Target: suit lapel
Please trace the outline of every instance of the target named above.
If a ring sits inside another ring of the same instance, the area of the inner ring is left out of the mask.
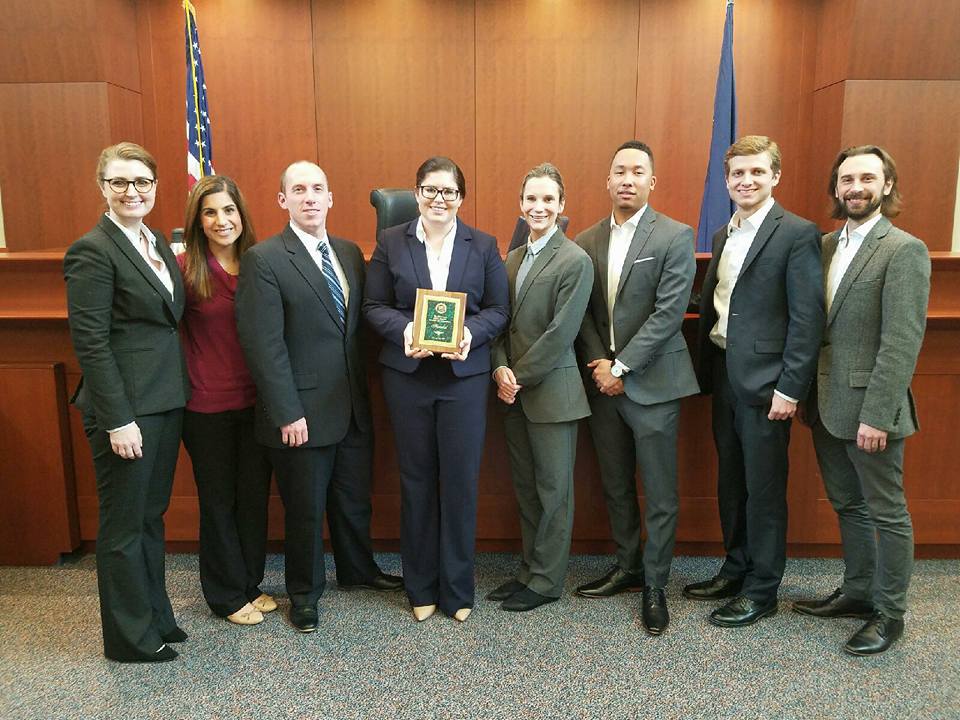
[[[414,220],[409,223],[407,228],[406,237],[407,246],[409,250],[417,279],[418,287],[426,289],[431,289],[432,285],[427,258],[425,244],[418,239],[416,235],[416,229],[418,221]]]
[[[446,289],[450,290],[461,287],[462,279],[466,266],[468,257],[471,249],[470,241],[472,237],[467,226],[458,220],[454,239],[454,243],[449,268]]]
[[[827,318],[827,326],[831,324],[851,287],[880,245],[881,240],[889,231],[891,224],[886,218],[881,218],[863,241],[859,249],[844,274],[839,285],[831,305],[830,311]],[[835,236],[839,237],[839,231]]]
[[[511,300],[511,304],[515,307],[516,289],[516,278],[521,264],[525,255],[526,249],[524,245],[508,253],[505,263],[508,277],[509,296]]]
[[[291,255],[291,261],[296,269],[302,276],[318,297],[335,324],[343,330],[342,324],[327,283],[322,271],[315,262],[300,239],[288,224],[281,236],[286,249]]]
[[[100,227],[111,239],[118,248],[127,258],[153,289],[159,294],[176,322],[182,314],[183,304],[182,279],[179,283],[180,271],[168,247],[163,248],[159,247],[166,244],[158,239],[157,247],[174,281],[174,288],[175,296],[179,284],[180,290],[178,301],[180,306],[178,310],[173,297],[157,275],[123,231],[105,214],[100,221]],[[168,256],[172,259],[172,271],[170,260]]]
[[[753,262],[779,225],[784,213],[783,209],[779,204],[775,202],[758,229],[753,241],[747,253],[740,271],[741,276]]]
[[[172,302],[170,306],[178,323],[181,318],[185,307],[185,295],[183,283],[183,278],[176,260],[176,257],[167,242],[156,231],[154,234],[157,238],[157,248],[170,274],[174,286]],[[165,300],[168,294],[166,292],[164,296]]]
[[[514,316],[519,308],[527,294],[535,279],[552,260],[555,256],[565,238],[563,234],[558,228],[546,245],[536,257],[532,266],[524,279],[524,283],[520,289],[520,294],[517,298],[514,304]]]
[[[652,232],[656,218],[656,213],[649,205],[640,219],[624,260],[620,275],[617,291],[617,298],[621,292],[627,279],[633,267],[634,261],[638,259]]]
[[[595,240],[597,267],[598,273],[603,295],[604,304],[606,305],[608,294],[608,260],[610,228],[610,219],[608,216],[597,226]]]

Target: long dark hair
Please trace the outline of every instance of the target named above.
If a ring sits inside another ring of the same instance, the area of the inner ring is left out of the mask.
[[[222,174],[202,177],[193,187],[188,198],[186,210],[184,239],[185,247],[184,280],[200,300],[209,299],[212,295],[212,287],[207,258],[208,241],[201,225],[201,211],[204,199],[209,195],[227,191],[236,206],[242,223],[242,232],[233,245],[238,260],[246,250],[256,242],[255,233],[242,194],[233,180]]]

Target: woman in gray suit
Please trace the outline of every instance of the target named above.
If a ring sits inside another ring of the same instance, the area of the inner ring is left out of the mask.
[[[93,454],[99,505],[99,526],[96,548],[99,592],[105,656],[121,662],[153,662],[173,660],[178,654],[167,644],[186,640],[186,634],[176,625],[164,581],[164,513],[168,505],[179,446],[183,408],[190,393],[177,327],[184,310],[184,289],[176,260],[162,235],[143,224],[155,202],[157,181],[155,160],[143,147],[126,142],[106,148],[100,156],[95,177],[108,209],[93,229],[71,245],[63,259],[71,336],[83,376],[73,400],[83,414],[84,429]]]

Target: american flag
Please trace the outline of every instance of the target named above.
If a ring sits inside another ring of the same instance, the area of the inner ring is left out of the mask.
[[[203,176],[215,174],[212,162],[212,142],[204,76],[198,33],[196,25],[196,14],[190,0],[183,0],[183,7],[185,11],[186,89],[186,121],[188,190]]]

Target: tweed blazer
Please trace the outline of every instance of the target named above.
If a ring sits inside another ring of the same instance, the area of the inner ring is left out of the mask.
[[[851,440],[856,438],[860,422],[885,431],[893,438],[906,437],[920,428],[910,384],[924,336],[931,267],[928,250],[922,241],[892,225],[883,217],[868,234],[842,278],[828,313],[818,365],[816,412],[827,430],[836,437]],[[823,261],[825,279],[836,251],[840,231],[823,236]]]

